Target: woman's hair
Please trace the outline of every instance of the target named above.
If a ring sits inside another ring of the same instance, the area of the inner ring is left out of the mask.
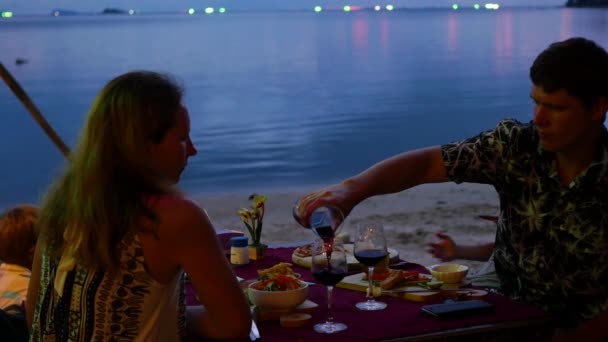
[[[579,99],[587,108],[591,108],[602,96],[608,98],[608,54],[606,50],[592,41],[581,37],[576,37],[552,44],[538,55],[530,69],[530,77],[534,85],[541,87],[547,92],[552,93],[563,89],[573,96]]]
[[[38,208],[28,205],[19,205],[3,212],[0,216],[0,261],[23,266],[31,268],[29,257],[32,249],[36,244],[37,238],[35,226],[38,220]]]
[[[141,229],[142,221],[147,219],[157,223],[157,218],[146,205],[146,195],[160,194],[173,191],[157,181],[148,159],[148,147],[150,143],[159,143],[176,121],[176,115],[181,106],[183,89],[170,76],[148,71],[133,71],[114,78],[100,91],[92,105],[78,143],[62,176],[50,189],[44,199],[40,215],[40,238],[46,254],[57,260],[68,247],[78,261],[89,267],[118,268],[119,256],[117,247],[126,234]]]

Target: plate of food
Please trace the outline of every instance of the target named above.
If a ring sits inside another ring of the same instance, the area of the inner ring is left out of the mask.
[[[469,284],[468,283],[448,284],[436,279],[428,274],[412,271],[394,269],[390,269],[388,273],[375,275],[374,273],[373,290],[373,296],[390,295],[416,301],[426,301],[439,299],[443,293],[450,291],[454,292]],[[345,277],[341,282],[337,284],[337,287],[359,291],[366,292],[368,288],[367,273],[361,272]]]
[[[297,307],[305,301],[308,294],[308,283],[300,280],[298,274],[291,269],[291,264],[287,263],[279,263],[267,269],[258,271],[258,279],[248,285],[248,297],[251,303],[257,307],[269,309],[288,309]]]
[[[312,257],[311,255],[312,243],[295,248],[292,254],[292,262],[297,265],[304,267],[309,268],[311,267]],[[343,244],[347,254],[347,262],[350,269],[355,269],[363,266],[355,259],[354,254],[354,244]],[[389,257],[390,263],[395,263],[399,261],[399,253],[394,249],[388,247]]]

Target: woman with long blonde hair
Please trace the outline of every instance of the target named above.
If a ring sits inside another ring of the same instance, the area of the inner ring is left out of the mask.
[[[113,78],[98,94],[89,113],[78,144],[63,174],[48,192],[41,207],[38,239],[28,296],[26,314],[31,330],[31,340],[77,341],[106,340],[174,341],[192,334],[214,339],[236,339],[248,336],[251,322],[249,307],[218,241],[214,228],[204,210],[174,189],[189,158],[197,153],[191,141],[189,115],[182,103],[182,88],[167,75],[146,71],[135,71]],[[183,281],[184,270],[189,274],[193,287],[203,306],[185,308]]]

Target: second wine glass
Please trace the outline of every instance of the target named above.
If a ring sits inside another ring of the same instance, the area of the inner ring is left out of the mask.
[[[332,310],[333,306],[333,292],[334,286],[342,280],[346,276],[347,270],[346,252],[341,242],[337,241],[329,241],[321,239],[316,239],[313,244],[312,249],[312,261],[311,266],[312,276],[320,283],[325,285],[327,289],[327,302],[328,314],[326,322],[317,324],[313,327],[316,332],[329,334],[338,332],[347,329],[346,324],[334,322]]]
[[[387,307],[386,303],[376,301],[373,296],[373,279],[374,267],[388,256],[387,245],[382,225],[370,223],[364,223],[357,226],[356,235],[354,245],[354,256],[360,263],[368,267],[368,281],[367,300],[356,304],[357,309],[368,311],[381,310]]]

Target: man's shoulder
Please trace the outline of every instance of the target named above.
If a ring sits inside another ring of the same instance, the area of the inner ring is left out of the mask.
[[[523,123],[516,119],[511,118],[507,118],[498,122],[495,127],[484,131],[476,135],[464,140],[450,144],[446,144],[444,148],[450,148],[454,145],[467,144],[473,143],[488,146],[497,146],[502,150],[510,150],[514,149],[523,150],[538,149],[538,138],[534,126],[531,122],[527,123]]]
[[[523,152],[535,153],[539,147],[539,142],[535,127],[531,121],[527,123],[523,123],[516,119],[509,118],[507,119],[501,120],[493,131],[493,134],[496,138],[505,143],[504,146],[509,148],[509,150]]]
[[[498,122],[497,126],[494,130],[510,137],[517,138],[523,136],[531,136],[534,132],[534,127],[531,122],[527,123],[523,123],[517,119],[511,118],[507,118]]]

